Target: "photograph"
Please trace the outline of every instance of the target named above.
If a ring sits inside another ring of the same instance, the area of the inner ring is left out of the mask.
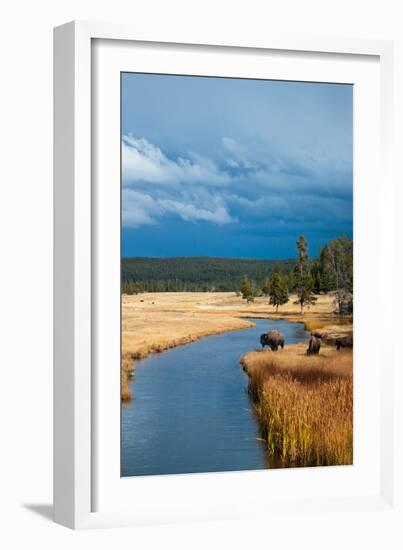
[[[353,84],[122,72],[120,102],[121,190],[121,477],[353,465]]]

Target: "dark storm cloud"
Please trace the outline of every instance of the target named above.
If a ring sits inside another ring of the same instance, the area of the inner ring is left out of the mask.
[[[136,236],[150,233],[152,225],[160,229],[160,238],[166,240],[165,255],[177,254],[178,245],[172,248],[169,232],[176,233],[179,223],[187,233],[203,239],[202,254],[228,255],[231,236],[237,239],[239,254],[260,257],[268,252],[265,244],[278,239],[276,250],[277,257],[292,256],[296,237],[303,232],[313,239],[316,248],[327,239],[352,232],[352,100],[351,87],[338,85],[251,81],[141,75],[126,75],[123,80],[122,145],[123,221],[124,253],[134,255],[140,252]],[[156,248],[150,245],[149,255],[162,255]],[[219,251],[218,242],[222,242],[223,250]],[[193,253],[184,249],[184,255]]]

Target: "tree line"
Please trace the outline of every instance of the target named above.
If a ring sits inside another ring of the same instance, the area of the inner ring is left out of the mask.
[[[262,285],[266,277],[271,275],[276,264],[274,260],[205,257],[176,257],[164,258],[122,257],[122,291],[127,293],[148,292],[197,292],[238,291],[243,275],[247,275],[254,286],[257,287]],[[285,259],[278,262],[285,273],[295,265],[295,259]]]
[[[333,292],[338,312],[342,314],[352,313],[353,301],[353,240],[348,237],[340,237],[329,242],[320,250],[317,259],[310,259],[308,242],[302,234],[296,242],[296,258],[277,261],[202,257],[166,258],[122,258],[122,293],[131,294],[146,292],[201,292],[234,291],[240,294],[247,302],[251,302],[258,296],[266,296],[270,304],[277,308],[288,302],[291,294],[296,296],[295,300],[300,306],[302,314],[306,306],[315,304],[318,294]]]
[[[291,294],[297,295],[294,303],[299,305],[303,315],[305,306],[313,305],[316,301],[319,293],[333,292],[337,309],[340,314],[351,314],[353,309],[353,243],[351,238],[343,237],[331,241],[322,248],[317,259],[313,260],[309,259],[309,251],[308,242],[302,234],[296,242],[297,256],[294,267],[286,272],[283,272],[279,263],[275,266],[270,277],[267,277],[261,286],[255,286],[245,274],[240,285],[239,293],[248,303],[253,302],[256,296],[267,296],[271,305],[275,306],[278,312],[278,307],[288,302]]]

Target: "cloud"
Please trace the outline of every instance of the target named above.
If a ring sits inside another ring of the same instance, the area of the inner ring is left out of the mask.
[[[308,155],[301,150],[291,158],[275,150],[270,144],[256,146],[256,142],[245,145],[228,136],[221,140],[225,150],[224,157],[218,148],[216,160],[196,153],[188,153],[187,157],[169,158],[161,149],[145,139],[131,136],[123,137],[122,147],[123,191],[123,224],[126,228],[158,224],[165,218],[174,217],[193,223],[203,222],[222,226],[229,224],[260,224],[262,229],[279,223],[308,225],[326,217],[338,223],[349,223],[352,217],[351,196],[351,178],[342,161],[331,163],[329,158],[319,158],[313,154]]]
[[[144,236],[157,234],[165,253],[181,249],[182,244],[172,244],[172,236],[187,232],[184,241],[192,242],[193,237],[202,241],[197,251],[207,253],[222,250],[223,254],[252,254],[272,254],[266,241],[273,244],[277,236],[289,235],[287,250],[294,254],[296,236],[302,232],[328,237],[352,232],[352,96],[352,87],[343,85],[228,79],[125,74],[122,87],[122,152],[123,224],[128,227],[144,227]],[[132,252],[140,246],[132,233],[128,240],[133,239]]]
[[[221,225],[232,223],[237,221],[230,213],[223,197],[209,191],[210,187],[222,187],[231,181],[231,176],[223,170],[211,159],[196,153],[189,153],[187,158],[179,157],[175,160],[171,159],[158,147],[143,138],[136,138],[131,135],[123,137],[122,144],[123,205],[122,218],[124,227],[136,227],[155,224],[164,216],[173,215],[189,222],[201,221]],[[149,184],[154,184],[151,192]]]
[[[137,227],[143,225],[152,225],[157,223],[157,219],[161,214],[162,212],[156,200],[154,200],[151,196],[134,190],[123,189],[122,194],[122,224],[126,227]]]
[[[163,185],[172,184],[202,184],[208,186],[220,186],[228,184],[231,180],[230,175],[220,169],[211,159],[195,153],[189,153],[187,158],[179,157],[175,159],[168,158],[159,147],[142,138],[130,136],[123,136],[122,145],[122,173],[123,185],[128,186],[137,182],[144,182]]]
[[[211,197],[210,201],[210,209],[206,206],[202,207],[195,206],[194,202],[186,202],[177,200],[158,198],[154,198],[147,194],[130,189],[124,189],[122,195],[122,201],[123,205],[122,214],[122,222],[124,227],[138,227],[144,225],[152,225],[158,223],[160,218],[167,215],[175,215],[186,221],[198,222],[199,221],[210,222],[219,225],[223,225],[236,222],[237,220],[231,216],[219,197]]]
[[[247,146],[233,138],[223,137],[222,141],[225,162],[231,170],[232,175],[237,174],[234,178],[238,180],[240,176],[251,181],[255,185],[261,186],[262,192],[274,192],[293,193],[316,192],[321,195],[351,196],[352,171],[349,155],[345,158],[330,148],[324,152],[312,148],[308,151],[302,147],[288,151],[278,147],[272,141],[252,140]],[[227,153],[232,154],[228,159]]]
[[[229,137],[222,137],[222,143],[225,150],[231,154],[231,157],[227,159],[228,165],[232,167],[242,167],[248,169],[253,167],[250,161],[250,153],[245,146],[234,139]]]
[[[160,203],[166,212],[177,214],[185,221],[194,221],[198,220],[212,222],[221,225],[235,222],[237,220],[231,217],[227,210],[224,206],[217,206],[212,210],[208,210],[204,208],[198,208],[192,204],[186,204],[172,200],[161,200]]]

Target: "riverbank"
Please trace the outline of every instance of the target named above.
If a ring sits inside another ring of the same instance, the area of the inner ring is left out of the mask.
[[[158,353],[177,346],[190,343],[200,338],[254,326],[254,323],[225,311],[218,311],[210,312],[202,309],[213,300],[221,301],[228,293],[144,293],[130,296],[122,295],[122,360],[121,379],[122,401],[130,400],[132,396],[128,381],[134,374],[134,362],[151,354]]]
[[[123,405],[121,411],[122,475],[166,474],[267,469],[267,457],[264,444],[261,438],[259,423],[247,392],[248,378],[239,366],[239,358],[253,348],[263,332],[277,327],[285,333],[288,343],[301,341],[305,335],[302,324],[256,319],[252,319],[255,326],[245,330],[231,331],[198,340],[187,345],[179,346],[159,354],[152,354],[136,363],[135,383],[130,385],[134,392],[134,400]]]
[[[195,293],[146,293],[122,296],[122,361],[121,376],[122,400],[128,400],[132,397],[128,381],[134,373],[134,361],[179,345],[187,344],[203,337],[254,326],[247,318],[283,319],[296,322],[305,322],[308,331],[320,329],[324,336],[324,340],[330,343],[336,338],[345,334],[351,333],[351,322],[341,324],[339,318],[334,313],[333,297],[329,295],[320,295],[315,305],[301,315],[293,297],[276,312],[274,307],[268,304],[268,299],[263,297],[256,298],[254,303],[248,304],[233,292],[217,292]]]
[[[306,343],[288,345],[281,351],[274,353],[270,351],[252,351],[242,356],[241,363],[249,378],[249,392],[255,408],[272,467],[343,465],[353,464],[353,350],[337,351],[331,346],[322,346],[319,356],[306,356]]]

